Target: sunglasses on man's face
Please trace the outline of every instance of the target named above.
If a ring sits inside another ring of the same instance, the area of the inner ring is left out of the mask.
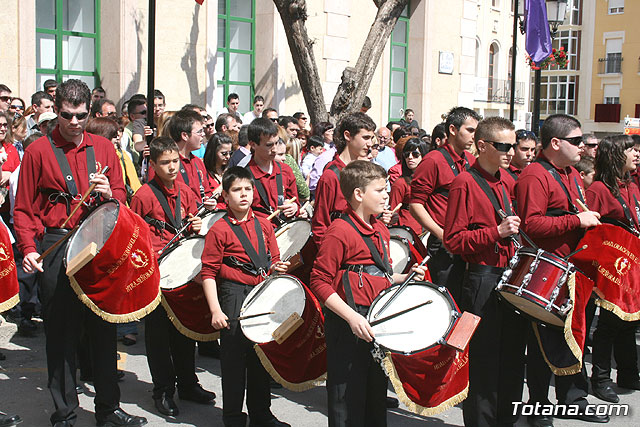
[[[72,113],[66,112],[62,111],[64,112],[60,112],[59,116],[66,120],[72,120],[74,116],[75,117],[80,121],[80,120],[84,120],[89,114],[88,112],[78,113]]]
[[[485,141],[485,142],[490,144],[498,151],[506,153],[511,149],[515,149],[516,145],[517,144],[512,144],[493,141]]]
[[[278,121],[278,118],[272,118],[268,119],[270,120],[275,123],[279,122]]]
[[[12,98],[13,97],[8,96],[0,96],[0,100],[4,102],[10,102]]]
[[[558,137],[558,139],[566,141],[570,143],[571,145],[578,146],[583,142],[583,137],[581,136],[578,136],[574,137]]]

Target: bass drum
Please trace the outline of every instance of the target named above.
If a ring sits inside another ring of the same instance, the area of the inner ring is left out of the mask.
[[[213,224],[219,220],[227,213],[226,210],[215,210],[213,211],[209,211],[204,214],[202,218],[202,227],[199,233],[200,235],[205,236],[213,225]]]

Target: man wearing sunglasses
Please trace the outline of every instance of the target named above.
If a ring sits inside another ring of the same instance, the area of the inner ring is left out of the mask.
[[[582,156],[589,156],[595,159],[598,146],[599,142],[598,138],[592,133],[583,135],[584,144],[585,146],[583,151]]]
[[[518,178],[524,168],[526,167],[534,160],[537,142],[537,138],[534,133],[523,129],[516,132],[516,140],[517,144],[515,148],[514,156],[512,157],[511,162],[507,170],[514,179]]]
[[[10,89],[5,85],[4,84],[0,84],[0,112],[6,112],[9,108],[12,98],[11,93],[12,93]]]
[[[14,213],[14,222],[19,249],[24,255],[23,268],[27,273],[38,271],[40,275],[38,294],[42,304],[42,314],[46,335],[46,348],[48,375],[48,386],[55,405],[50,418],[51,424],[59,427],[73,425],[78,417],[75,412],[79,405],[76,389],[76,356],[81,334],[86,333],[92,356],[95,392],[95,414],[98,426],[138,426],[146,424],[146,419],[129,415],[120,409],[116,351],[117,347],[116,324],[107,322],[83,305],[72,288],[62,265],[67,244],[62,244],[42,261],[38,261],[40,249],[45,250],[64,236],[85,217],[89,209],[84,205],[63,229],[62,224],[91,184],[95,184],[95,196],[87,200],[90,205],[104,199],[114,198],[125,204],[126,198],[121,167],[111,141],[99,136],[88,134],[85,129],[88,120],[91,95],[88,86],[80,80],[70,79],[60,85],[57,90],[55,108],[58,118],[58,124],[50,136],[41,137],[28,147],[22,160]],[[106,166],[111,167],[105,175],[99,170]],[[41,239],[41,248],[36,247],[36,241]]]
[[[580,122],[571,116],[558,114],[550,116],[545,120],[540,132],[542,150],[537,159],[522,172],[515,186],[515,195],[523,230],[539,247],[562,258],[574,251],[585,229],[600,224],[598,212],[579,210],[576,200],[585,201],[581,178],[574,166],[579,160],[584,147]],[[527,381],[530,397],[529,404],[549,404],[548,396],[551,374],[550,365],[563,369],[568,375],[555,375],[556,396],[559,404],[574,405],[581,411],[576,415],[563,416],[591,422],[608,422],[608,415],[595,415],[585,409],[589,403],[586,399],[588,388],[582,360],[576,360],[565,340],[563,331],[535,326],[536,334],[530,331],[527,354]],[[582,295],[580,286],[576,286],[576,297],[574,303],[574,313],[584,315],[585,307],[590,295]],[[529,424],[536,426],[553,426],[552,416],[537,415],[529,417]]]

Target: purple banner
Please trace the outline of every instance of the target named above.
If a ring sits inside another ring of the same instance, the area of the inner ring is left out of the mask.
[[[552,53],[552,45],[547,15],[545,0],[525,0],[526,44],[526,50],[534,63],[538,65]]]

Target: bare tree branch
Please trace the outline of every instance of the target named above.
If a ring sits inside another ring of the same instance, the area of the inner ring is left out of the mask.
[[[373,1],[377,8],[380,8],[382,4],[383,4],[385,0],[373,0]]]

